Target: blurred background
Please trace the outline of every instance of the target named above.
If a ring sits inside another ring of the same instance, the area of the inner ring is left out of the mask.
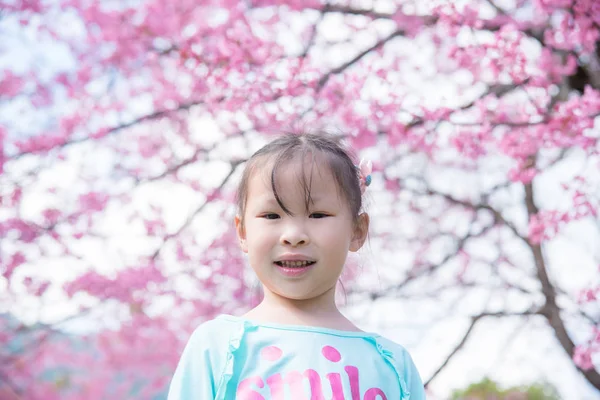
[[[345,313],[364,330],[377,331],[409,349],[420,371],[430,399],[600,399],[600,310],[598,306],[600,254],[600,3],[594,0],[482,0],[460,1],[407,0],[0,0],[0,399],[163,399],[185,342],[197,325],[220,314],[242,314],[260,299],[259,286],[236,243],[233,227],[235,187],[246,158],[275,135],[288,130],[330,131],[343,135],[359,156],[374,160],[373,184],[368,188],[366,209],[372,220],[369,245],[347,264],[339,299]]]

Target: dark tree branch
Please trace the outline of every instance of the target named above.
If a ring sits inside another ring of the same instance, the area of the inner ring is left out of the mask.
[[[588,79],[586,83],[590,85],[593,89],[600,89],[600,62],[599,58],[594,54],[590,54],[590,62],[585,65],[580,66],[585,72]]]
[[[358,8],[342,5],[333,5],[328,8],[327,12],[332,13],[337,13],[345,15],[349,15],[364,16],[373,19],[392,19],[397,15],[394,13],[387,13],[377,12],[371,9]],[[484,24],[477,30],[486,31],[492,31],[492,32],[500,30],[504,24],[493,20],[485,19],[481,21]],[[420,17],[425,26],[430,26],[436,24],[439,18],[434,16],[428,15],[420,16],[414,15],[415,19]],[[540,42],[543,38],[543,30],[541,31],[525,28],[523,31]],[[491,4],[495,9],[500,10],[500,8]]]
[[[408,299],[427,299],[438,298],[443,292],[459,289],[465,289],[463,290],[483,288],[492,291],[498,291],[504,293],[508,290],[513,290],[525,295],[531,295],[532,292],[513,284],[507,283],[507,285],[487,285],[476,281],[470,282],[461,282],[457,283],[454,281],[451,283],[435,287],[427,291],[420,291],[417,293],[407,293],[403,292],[387,293],[378,296],[378,298],[389,297]],[[372,298],[373,296],[373,292],[365,291],[349,290],[349,294],[356,297],[365,296]]]
[[[545,303],[539,312],[547,319],[549,324],[554,331],[559,342],[569,357],[573,357],[575,346],[569,335],[564,322],[560,314],[561,310],[556,302],[557,292],[549,277],[545,259],[542,250],[541,244],[532,242],[527,240],[528,244],[533,256],[536,269],[537,277],[541,285],[542,293],[545,299]],[[537,214],[539,211],[535,201],[535,197],[532,182],[524,184],[525,194],[525,204],[529,218]],[[595,388],[600,389],[600,374],[593,368],[585,371],[577,366],[576,367]],[[532,157],[532,162],[535,163],[535,157]]]
[[[176,237],[184,230],[189,226],[194,219],[209,203],[209,201],[204,201],[195,211],[191,213],[183,224],[174,232],[170,234],[165,235],[163,241],[160,246],[154,252],[151,257],[152,261],[156,259],[164,247],[167,242]],[[226,184],[233,175],[238,166],[246,160],[239,160],[237,161],[231,161],[231,169],[230,171],[217,188],[213,189],[213,191],[221,191]]]
[[[431,264],[424,266],[424,268],[420,268],[417,272],[410,271],[402,282],[375,292],[368,292],[370,300],[378,300],[376,299],[387,297],[400,290],[413,281],[422,276],[429,275],[433,273],[448,262],[460,252],[465,246],[469,239],[479,237],[485,234],[494,227],[494,225],[490,225],[483,228],[480,232],[474,233],[470,232],[464,236],[457,239],[456,248],[453,252],[448,253],[439,263]]]
[[[430,384],[441,372],[448,364],[458,351],[462,349],[473,330],[475,326],[479,319],[477,318],[472,318],[471,323],[468,328],[460,342],[456,346],[450,353],[442,363],[430,377],[424,382],[424,386],[427,388]]]
[[[12,381],[9,375],[4,373],[0,370],[0,394],[7,394],[12,396],[4,400],[24,400],[20,393],[20,391],[16,385]],[[3,391],[3,387],[7,389]]]
[[[355,8],[343,5],[328,5],[324,10],[324,12],[331,13],[337,13],[349,15],[365,16],[374,19],[391,19],[394,14],[377,12],[371,9],[367,9]]]
[[[177,108],[170,110],[161,110],[145,115],[127,123],[119,125],[109,129],[106,136],[112,135],[120,131],[131,127],[146,121],[157,119],[168,116],[170,114],[180,111],[188,110],[192,107],[203,103],[202,101],[196,101],[179,105]],[[47,151],[63,148],[79,143],[86,142],[94,139],[88,136],[89,137],[78,138],[65,141],[65,142],[51,148],[42,151]],[[23,152],[6,158],[9,161],[16,160],[26,155],[37,153],[38,152]]]
[[[487,203],[472,203],[465,200],[459,200],[447,194],[437,192],[429,188],[424,192],[414,191],[418,194],[424,194],[442,197],[447,201],[452,204],[458,205],[473,211],[485,210],[491,213],[495,223],[484,227],[480,232],[470,232],[461,238],[457,238],[457,242],[455,251],[447,254],[441,262],[427,266],[416,273],[412,272],[400,283],[376,292],[369,292],[369,296],[372,301],[382,297],[386,297],[395,292],[397,292],[415,279],[424,275],[433,273],[463,249],[469,239],[481,236],[485,234],[498,225],[503,225],[507,227],[519,238],[524,241],[528,240],[519,234],[517,229],[514,225],[504,218],[503,214]],[[489,193],[483,197],[488,198]]]
[[[210,148],[201,148],[197,149],[195,153],[190,157],[170,167],[160,174],[147,178],[137,178],[136,181],[137,183],[154,181],[162,179],[177,172],[182,168],[186,166],[190,165],[196,162],[201,154],[209,154],[217,146],[215,145]]]
[[[320,23],[322,22],[326,12],[326,10],[331,6],[327,3],[324,8],[320,13],[318,21],[313,24],[312,27],[310,36],[305,46],[303,52],[298,56],[303,62],[313,45],[314,45]]]
[[[487,90],[475,99],[451,111],[449,117],[457,111],[463,111],[467,110],[475,105],[477,101],[482,99],[492,94],[499,98],[526,84],[529,80],[527,79],[518,84],[501,84],[488,86]],[[407,129],[414,128],[422,125],[430,120],[426,120],[419,116],[417,117],[407,125]],[[457,124],[453,122],[450,122],[455,125],[468,125],[468,123]],[[430,121],[439,123],[444,120],[443,119],[436,121]],[[474,125],[481,125],[481,123],[477,123]],[[508,125],[510,123],[504,123],[504,125]]]
[[[471,317],[471,323],[460,342],[455,347],[429,379],[426,380],[424,384],[426,388],[442,371],[449,363],[454,356],[463,348],[477,323],[480,320],[486,317],[497,317],[530,316],[539,314],[539,310],[531,309],[520,312],[513,313],[509,312],[485,312]]]
[[[491,213],[493,217],[496,224],[501,224],[507,227],[519,238],[526,241],[526,238],[521,235],[516,228],[512,223],[505,219],[501,212],[497,210],[489,204],[485,203],[472,203],[468,201],[464,200],[457,199],[448,194],[437,192],[431,189],[427,189],[427,194],[434,195],[442,197],[449,202],[453,204],[462,206],[466,208],[474,211],[485,210]]]
[[[507,15],[505,11],[501,8],[492,0],[487,0],[488,4],[490,4],[491,7],[495,9],[497,13],[504,15]]]
[[[404,31],[400,30],[396,30],[386,37],[381,39],[372,46],[364,50],[351,59],[345,63],[331,70],[321,77],[317,85],[317,91],[320,91],[322,88],[333,75],[336,75],[341,73],[359,61],[364,57],[370,53],[376,50],[396,37],[404,35]]]

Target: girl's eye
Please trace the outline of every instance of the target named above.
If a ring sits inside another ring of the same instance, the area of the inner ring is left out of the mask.
[[[310,216],[310,218],[314,218],[319,219],[323,218],[328,217],[328,215],[323,213],[312,213]]]
[[[274,213],[269,213],[267,214],[262,215],[262,219],[263,218],[271,220],[278,219],[279,217],[280,216]]]

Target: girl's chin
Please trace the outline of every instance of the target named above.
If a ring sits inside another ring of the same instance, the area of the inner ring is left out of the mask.
[[[278,297],[291,301],[298,302],[313,300],[320,298],[326,300],[325,294],[328,293],[336,288],[335,284],[331,287],[323,287],[321,286],[317,287],[313,285],[299,285],[295,283],[280,283],[275,286],[268,289],[269,291],[273,293]]]

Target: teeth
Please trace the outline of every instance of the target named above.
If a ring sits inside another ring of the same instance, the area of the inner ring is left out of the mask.
[[[311,263],[313,262],[305,261],[280,261],[280,264],[285,267],[292,268],[297,268],[306,266],[306,265]]]

